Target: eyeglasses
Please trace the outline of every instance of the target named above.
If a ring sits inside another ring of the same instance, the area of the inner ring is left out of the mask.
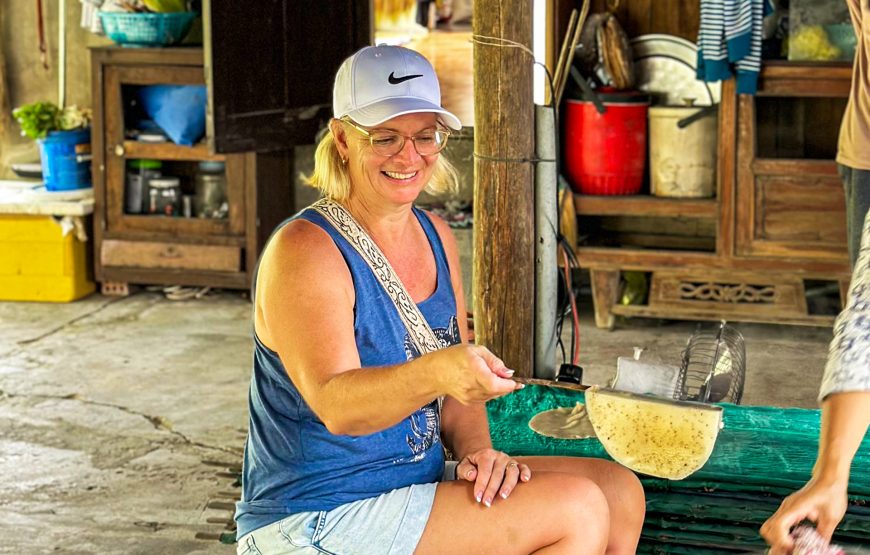
[[[348,118],[342,118],[341,121],[349,125],[367,137],[374,152],[379,155],[390,156],[397,154],[404,148],[406,139],[410,139],[413,143],[416,150],[421,156],[430,156],[438,153],[445,148],[450,133],[446,130],[440,128],[425,131],[413,136],[405,136],[391,131],[381,130],[369,131],[359,126]]]

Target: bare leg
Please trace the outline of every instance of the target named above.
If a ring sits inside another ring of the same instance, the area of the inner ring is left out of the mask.
[[[636,551],[645,515],[645,496],[640,482],[633,472],[613,462],[600,459],[565,457],[545,457],[517,457],[518,460],[528,465],[532,471],[532,483],[541,471],[554,472],[582,476],[591,480],[601,489],[608,503],[611,524],[606,553],[615,555],[634,554]]]
[[[472,483],[462,480],[442,483],[438,486],[431,515],[415,552],[419,555],[451,553],[501,554],[601,554],[605,552],[609,534],[609,518],[606,499],[601,490],[589,479],[576,474],[564,474],[556,472],[540,472],[533,475],[531,482],[518,484],[507,499],[497,498],[490,508],[474,500]]]

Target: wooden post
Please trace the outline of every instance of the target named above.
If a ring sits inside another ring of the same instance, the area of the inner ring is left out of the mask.
[[[510,47],[504,40],[521,44],[531,51],[532,39],[532,3],[525,0],[475,0],[473,5],[474,57],[474,111],[475,117],[474,212],[475,226],[473,270],[476,342],[490,349],[521,377],[533,376],[534,272],[533,165],[530,160],[534,157],[534,109],[532,93],[533,58],[522,48]]]
[[[592,268],[590,273],[594,304],[595,319],[597,327],[605,329],[613,329],[615,319],[611,309],[618,299],[620,274],[619,270],[611,269]]]

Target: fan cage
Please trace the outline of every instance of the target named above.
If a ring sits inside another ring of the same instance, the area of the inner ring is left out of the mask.
[[[745,376],[746,363],[744,338],[738,330],[722,322],[716,330],[702,330],[700,325],[688,340],[686,347],[683,351],[678,386],[675,390],[675,399],[703,402],[726,402],[739,404],[742,398]]]

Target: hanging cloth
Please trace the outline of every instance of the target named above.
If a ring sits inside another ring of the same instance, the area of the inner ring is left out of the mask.
[[[737,93],[742,94],[755,94],[761,65],[762,19],[773,10],[768,0],[700,0],[700,25],[698,43],[697,75],[699,79],[710,82],[728,79],[737,75]]]

